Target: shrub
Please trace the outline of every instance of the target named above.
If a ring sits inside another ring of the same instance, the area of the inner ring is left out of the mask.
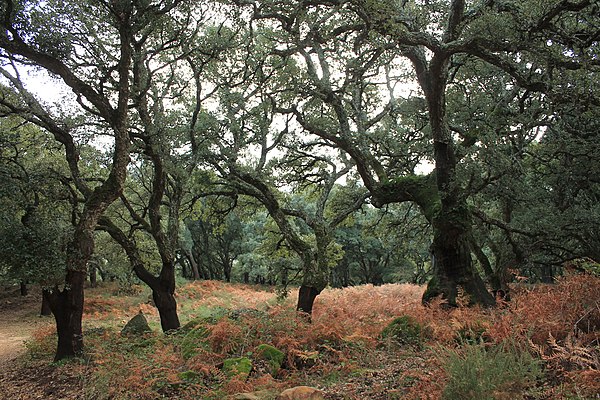
[[[423,333],[424,331],[421,325],[411,317],[404,315],[406,316],[397,317],[386,326],[381,333],[380,338],[391,340],[401,345],[415,345],[420,347],[422,345]]]
[[[540,362],[529,353],[520,349],[512,343],[506,342],[498,346],[488,347],[481,345],[469,345],[456,349],[443,348],[439,355],[442,366],[449,378],[443,394],[443,399],[487,400],[498,399],[518,399],[523,397],[527,389],[531,387],[541,375]]]

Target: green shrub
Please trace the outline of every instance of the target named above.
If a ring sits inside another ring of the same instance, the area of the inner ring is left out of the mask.
[[[471,400],[519,399],[523,397],[541,375],[540,362],[527,352],[512,343],[504,343],[504,344],[492,347],[468,344],[458,349],[442,349],[439,356],[443,368],[446,372],[449,380],[443,394],[443,399],[453,400],[458,399]]]
[[[455,337],[455,341],[459,344],[468,344],[472,345],[492,342],[491,338],[490,338],[486,328],[482,323],[476,322],[468,326],[464,326],[459,329],[456,333]]]
[[[402,316],[396,318],[387,325],[380,334],[381,339],[393,340],[396,343],[402,345],[415,345],[420,347],[422,344],[424,334],[424,330],[422,326],[410,316]]]

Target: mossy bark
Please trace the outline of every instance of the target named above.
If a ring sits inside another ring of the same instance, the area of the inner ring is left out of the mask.
[[[433,298],[440,295],[452,306],[457,306],[458,287],[462,287],[468,296],[471,304],[477,303],[486,306],[491,306],[495,304],[495,300],[487,290],[483,281],[475,269],[471,257],[470,234],[470,215],[465,205],[454,207],[447,211],[443,210],[433,219],[434,237],[432,247],[432,270],[433,276],[422,299],[424,303],[428,303]]]

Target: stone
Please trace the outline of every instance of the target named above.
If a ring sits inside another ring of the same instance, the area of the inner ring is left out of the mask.
[[[252,393],[240,393],[229,397],[230,400],[262,400],[258,396]]]
[[[132,318],[124,327],[121,332],[122,335],[139,335],[150,332],[152,331],[148,324],[147,320],[141,310],[137,315]]]
[[[321,390],[314,388],[306,386],[300,386],[288,389],[287,389],[278,395],[277,400],[325,400],[324,394]]]

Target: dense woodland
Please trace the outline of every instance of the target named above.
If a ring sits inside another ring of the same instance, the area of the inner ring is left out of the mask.
[[[189,280],[213,280],[273,286],[282,298],[289,294],[308,323],[316,300],[325,289],[367,284],[409,283],[427,285],[421,296],[422,305],[446,310],[461,307],[499,308],[511,301],[515,282],[551,284],[570,271],[598,276],[600,257],[600,6],[595,0],[340,0],[283,1],[259,0],[209,1],[152,0],[2,0],[0,7],[0,280],[4,285],[41,286],[44,302],[55,318],[58,343],[54,361],[84,354],[84,288],[112,281],[124,291],[143,285],[150,289],[164,333],[179,329],[184,322],[178,313],[177,292]]]

